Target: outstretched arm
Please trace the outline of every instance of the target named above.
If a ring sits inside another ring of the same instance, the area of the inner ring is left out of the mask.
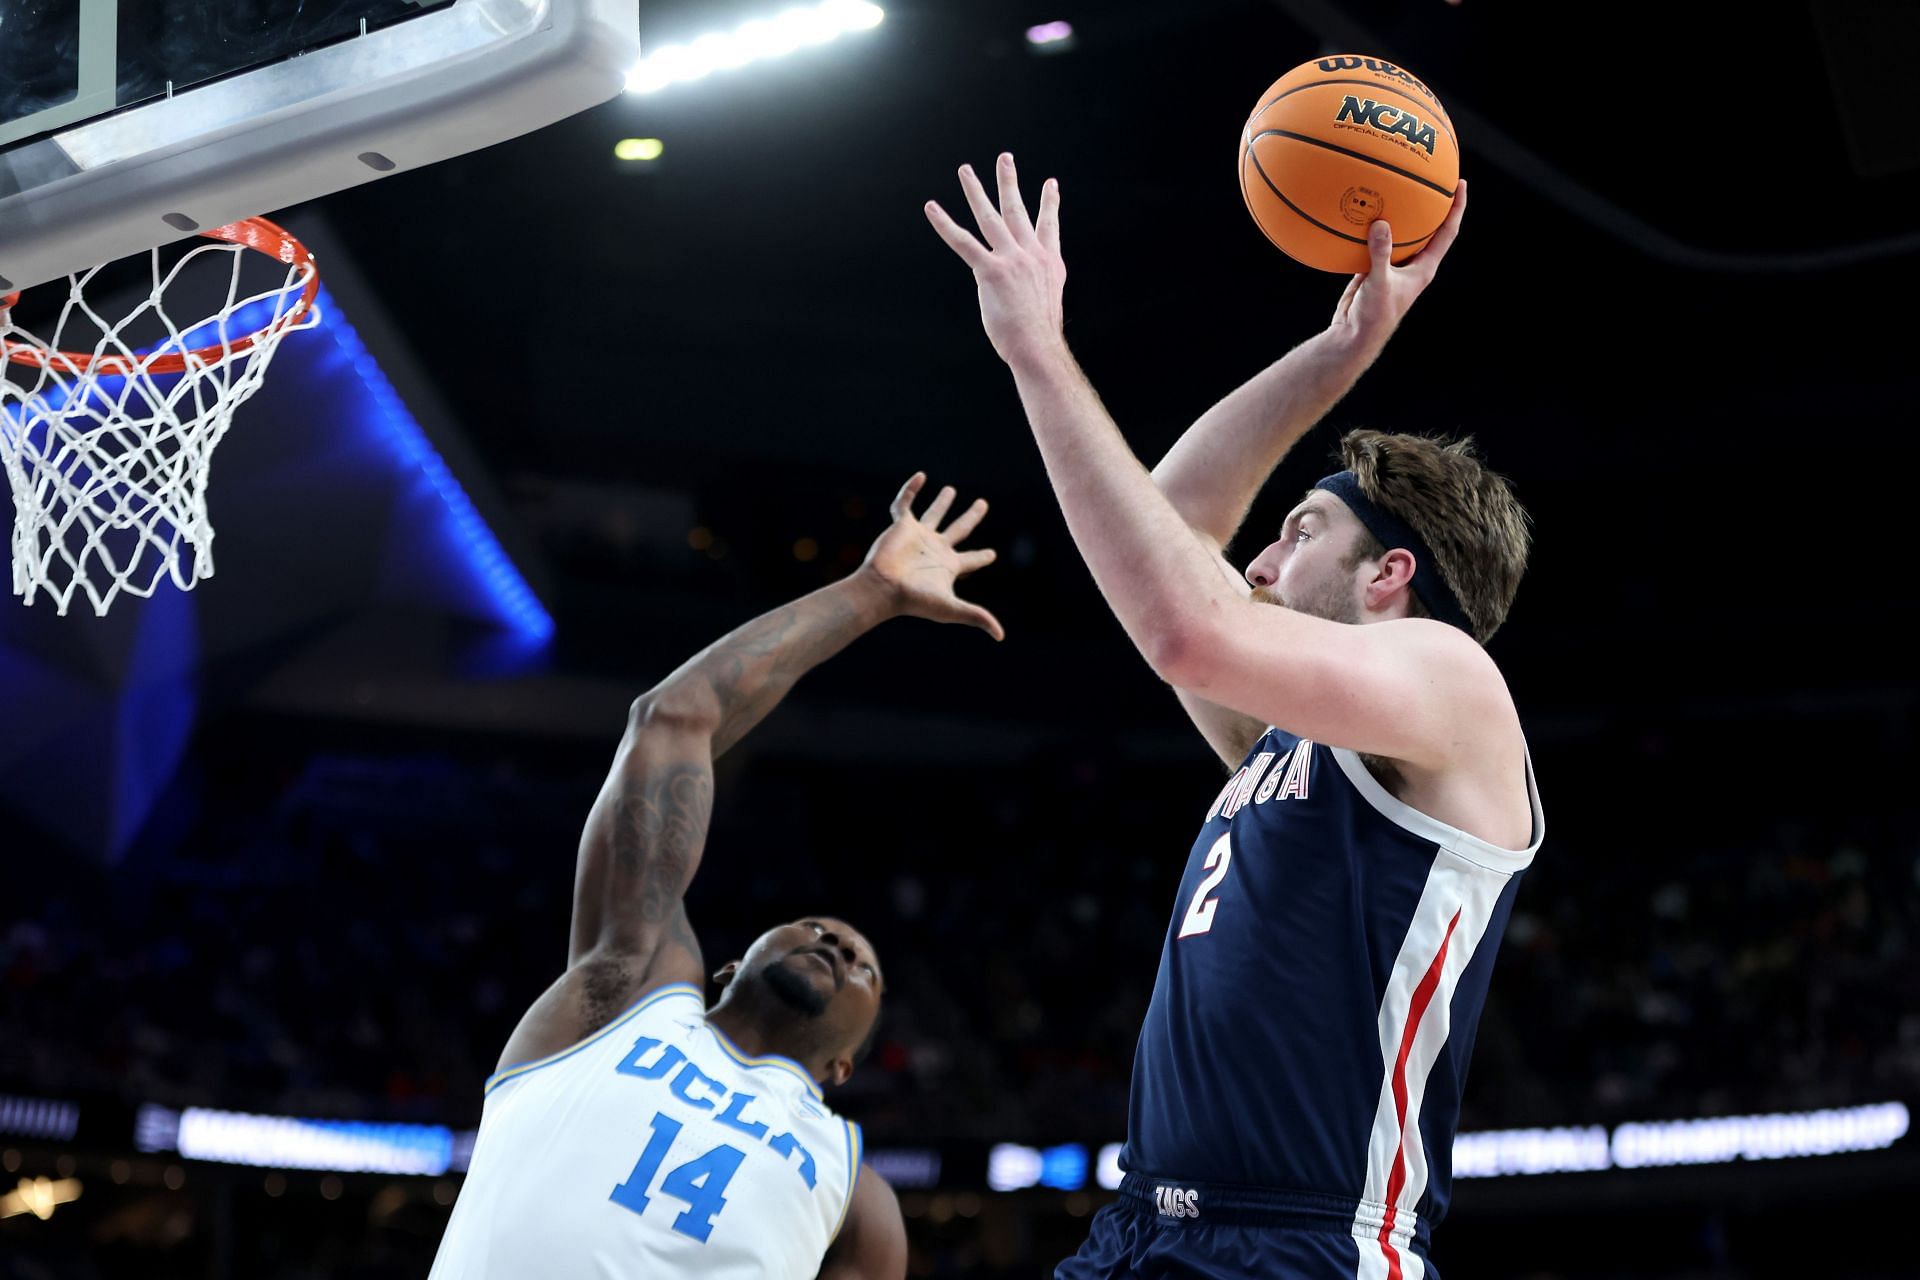
[[[986,332],[1013,374],[1055,492],[1077,546],[1124,628],[1157,674],[1177,688],[1252,718],[1334,745],[1419,765],[1438,765],[1458,748],[1458,717],[1505,695],[1487,658],[1464,632],[1421,620],[1358,628],[1253,602],[1221,576],[1216,551],[1174,508],[1133,454],[1067,349],[1061,326],[1065,268],[1059,252],[1059,188],[1047,182],[1037,221],[1026,212],[1010,155],[1000,157],[998,209],[969,168],[961,179],[984,244],[931,202],[926,211],[936,230],[975,273]]]
[[[925,478],[918,474],[905,484],[891,507],[892,523],[854,574],[744,625],[696,655],[635,702],[618,757],[587,821],[578,861],[569,962],[577,963],[596,950],[645,959],[657,949],[672,914],[699,864],[711,801],[713,762],[763,719],[803,675],[879,623],[902,613],[979,626],[999,638],[1003,632],[991,613],[954,595],[955,580],[993,561],[993,551],[960,551],[956,548],[985,516],[986,503],[978,500],[943,533],[939,529],[955,497],[951,488],[941,490],[920,520],[911,509]]]
[[[892,615],[884,588],[867,575],[855,574],[754,619],[703,650],[634,702],[617,756],[586,823],[577,860],[569,965],[578,965],[596,953],[648,963],[666,940],[675,910],[700,864],[711,810],[714,761],[769,713],[807,672]],[[672,965],[666,980],[697,981],[702,968],[696,954]]]
[[[1153,481],[1179,515],[1218,553],[1224,553],[1243,522],[1253,500],[1290,449],[1341,400],[1378,357],[1415,299],[1425,290],[1457,234],[1468,197],[1462,181],[1449,215],[1428,248],[1400,268],[1391,264],[1391,234],[1386,222],[1375,223],[1370,234],[1371,269],[1348,283],[1329,326],[1214,405],[1187,430],[1152,471]],[[1175,689],[1198,728],[1231,769],[1240,762],[1264,729],[1264,723]],[[1222,558],[1220,568],[1238,590],[1242,575]]]
[[[985,501],[976,502],[941,531],[955,494],[944,488],[918,519],[911,508],[926,478],[917,474],[905,484],[892,505],[892,522],[855,573],[741,626],[699,653],[633,703],[618,754],[588,818],[579,849],[567,971],[531,1009],[506,1047],[503,1063],[529,1061],[570,1045],[656,986],[705,980],[701,956],[680,904],[702,860],[713,798],[713,762],[771,712],[802,676],[881,622],[901,614],[974,625],[1001,639],[1003,630],[990,612],[955,595],[956,580],[992,562],[993,551],[957,549],[985,515]]]

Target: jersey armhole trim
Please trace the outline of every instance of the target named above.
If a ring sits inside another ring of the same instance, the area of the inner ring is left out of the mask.
[[[573,1045],[555,1054],[500,1070],[487,1080],[483,1087],[483,1095],[489,1095],[500,1084],[546,1066],[556,1063],[593,1045],[655,1004],[671,998],[692,999],[704,1012],[705,1002],[701,993],[690,984],[675,983],[651,992],[610,1023]]]
[[[849,1172],[847,1190],[839,1217],[829,1237],[829,1244],[837,1240],[849,1214],[861,1168],[864,1144],[864,1135],[859,1125],[843,1118],[842,1122],[846,1130],[849,1158]]]
[[[1524,769],[1531,814],[1532,840],[1525,850],[1504,849],[1451,826],[1416,809],[1391,794],[1368,769],[1357,753],[1344,748],[1328,747],[1343,775],[1369,805],[1396,825],[1480,867],[1499,874],[1513,875],[1529,867],[1544,838],[1544,817],[1529,749],[1525,755]]]

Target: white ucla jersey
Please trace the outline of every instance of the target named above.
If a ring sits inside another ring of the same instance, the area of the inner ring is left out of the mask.
[[[579,1280],[656,1280],[695,1276],[717,1280],[814,1277],[847,1212],[860,1160],[860,1129],[828,1110],[815,1083],[797,1063],[780,1057],[748,1058],[706,1020],[703,998],[692,986],[674,985],[654,992],[597,1034],[558,1055],[504,1070],[490,1080],[471,1165],[429,1280],[519,1280],[548,1276]]]

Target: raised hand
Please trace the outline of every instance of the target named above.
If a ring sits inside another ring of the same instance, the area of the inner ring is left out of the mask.
[[[1398,267],[1391,263],[1393,232],[1387,221],[1375,221],[1370,228],[1368,247],[1371,261],[1369,272],[1354,276],[1342,295],[1330,328],[1365,343],[1384,346],[1417,298],[1433,280],[1442,260],[1456,239],[1467,203],[1467,183],[1458,182],[1451,210],[1426,247]]]
[[[958,224],[936,201],[928,201],[924,210],[935,231],[975,273],[984,327],[997,353],[1010,365],[1016,366],[1063,348],[1063,294],[1066,271],[1060,251],[1059,186],[1051,177],[1043,184],[1038,219],[1031,219],[1021,197],[1013,156],[1004,152],[997,161],[999,204],[997,209],[970,165],[959,170],[963,191],[984,242]]]
[[[997,553],[990,549],[960,551],[959,546],[986,517],[988,503],[977,499],[943,530],[939,528],[957,497],[952,486],[943,487],[919,518],[912,507],[926,481],[925,473],[916,473],[905,482],[889,509],[893,522],[873,543],[860,570],[885,584],[899,613],[946,623],[961,623],[985,630],[997,640],[1004,640],[1004,629],[991,612],[956,596],[956,581],[994,562]]]

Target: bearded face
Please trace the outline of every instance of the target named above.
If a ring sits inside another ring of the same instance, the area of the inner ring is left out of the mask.
[[[1361,591],[1355,572],[1365,558],[1352,555],[1356,546],[1366,546],[1366,532],[1349,510],[1334,495],[1315,491],[1289,514],[1276,540],[1261,551],[1245,572],[1254,602],[1277,605],[1335,622],[1356,623],[1362,620]]]
[[[851,1054],[869,1038],[879,1014],[883,983],[872,944],[845,922],[820,916],[779,926],[758,938],[744,957],[722,973],[727,989],[723,1004],[752,1011],[782,1055],[809,1063],[822,1054],[838,1057]]]

